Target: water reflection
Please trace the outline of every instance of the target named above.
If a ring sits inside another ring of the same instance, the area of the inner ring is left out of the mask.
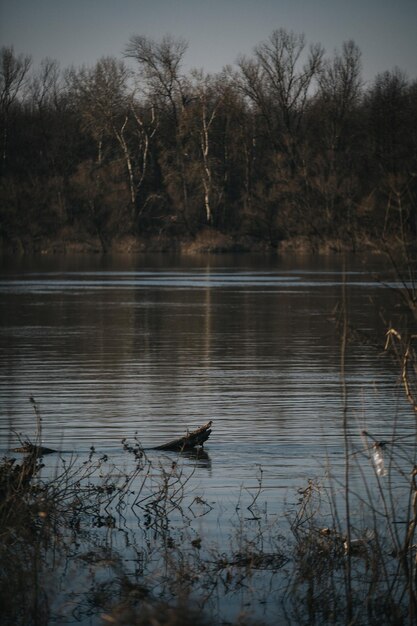
[[[201,447],[197,447],[197,448],[180,452],[179,457],[193,461],[193,466],[201,468],[205,468],[209,470],[211,469],[211,459],[208,453],[205,449]]]
[[[52,550],[49,558],[57,586],[55,614],[59,623],[101,624],[103,611],[97,591],[106,588],[108,597],[123,598],[122,582],[135,583],[142,593],[172,597],[172,582],[179,579],[166,566],[194,564],[196,575],[190,577],[200,591],[201,606],[229,621],[251,604],[256,616],[275,624],[286,579],[287,535],[283,552],[281,543],[288,512],[294,513],[301,489],[328,471],[332,477],[332,501],[345,510],[343,482],[345,463],[342,426],[341,359],[340,336],[334,314],[345,284],[350,327],[382,344],[385,331],[379,312],[385,307],[395,325],[395,293],[373,278],[367,266],[356,259],[346,261],[350,271],[344,275],[342,259],[296,260],[211,257],[207,259],[114,258],[40,259],[38,266],[23,260],[3,266],[0,278],[0,452],[16,444],[13,430],[33,438],[37,422],[29,396],[35,396],[41,410],[43,444],[63,452],[42,457],[44,476],[60,477],[63,467],[72,469],[71,488],[77,493],[91,447],[99,475],[109,499],[92,510],[89,531],[85,517],[74,517],[59,541],[63,554]],[[372,474],[385,481],[398,499],[392,506],[402,524],[409,490],[406,475],[388,459],[396,438],[396,453],[411,469],[415,461],[415,418],[404,398],[396,365],[367,340],[348,343],[344,366],[352,447],[350,483],[365,528],[368,500],[385,493]],[[213,419],[213,430],[204,448],[177,454],[151,449],[204,424]],[[388,448],[362,447],[363,430],[371,445],[386,440]],[[230,585],[230,566],[234,566],[237,586]],[[407,491],[397,489],[400,475]],[[369,478],[368,490],[364,495],[364,478]],[[362,570],[357,584],[364,590]],[[243,543],[256,554],[241,551]],[[216,593],[207,593],[207,580]]]
[[[238,489],[257,463],[268,466],[265,480],[279,488],[302,482],[306,475],[315,474],[323,460],[331,454],[336,464],[343,462],[341,439],[340,347],[339,331],[328,319],[340,299],[343,281],[347,288],[350,325],[365,332],[385,333],[379,314],[395,295],[373,276],[373,270],[384,271],[384,266],[370,269],[356,259],[347,263],[349,270],[345,275],[341,258],[313,260],[232,258],[228,257],[181,259],[158,256],[123,259],[40,259],[37,265],[20,259],[15,265],[4,263],[0,279],[0,343],[2,351],[0,391],[2,403],[1,448],[8,448],[10,429],[32,436],[36,425],[28,399],[32,394],[41,405],[44,444],[81,453],[92,445],[107,452],[119,450],[121,439],[137,436],[145,447],[155,446],[213,419],[214,428],[209,447],[211,459],[183,458],[205,469],[213,464],[212,484]],[[346,368],[352,429],[359,439],[362,429],[379,432],[382,439],[391,417],[408,412],[398,387],[395,366],[377,355],[371,346],[363,344],[348,349]],[[386,283],[393,280],[385,271]]]

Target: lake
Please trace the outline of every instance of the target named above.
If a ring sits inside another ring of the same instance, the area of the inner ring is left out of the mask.
[[[63,457],[86,457],[91,447],[119,462],[123,455],[122,439],[139,440],[153,463],[172,463],[175,453],[160,454],[151,449],[213,419],[212,433],[202,458],[184,457],[180,460],[192,473],[192,485],[211,506],[217,505],[217,513],[199,518],[199,531],[214,540],[219,527],[219,507],[227,521],[238,506],[246,507],[257,490],[262,469],[262,492],[257,503],[277,518],[294,505],[297,491],[311,478],[322,476],[329,464],[335,477],[344,475],[343,407],[340,326],[337,322],[337,312],[344,301],[349,327],[364,340],[347,343],[343,366],[347,392],[348,420],[352,446],[360,447],[363,428],[378,439],[390,439],[394,421],[401,423],[402,437],[413,436],[415,423],[400,382],[398,366],[383,350],[386,328],[383,317],[394,324],[401,314],[395,280],[386,261],[375,257],[306,257],[208,256],[184,258],[159,255],[124,257],[51,257],[2,261],[0,280],[0,398],[1,404],[0,453],[4,454],[17,443],[16,433],[33,438],[36,432],[36,421],[30,397],[35,399],[42,417],[42,444],[60,451]],[[54,467],[57,460],[45,456],[46,471]]]

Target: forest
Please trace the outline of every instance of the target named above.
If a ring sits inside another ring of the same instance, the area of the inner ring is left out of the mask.
[[[312,247],[345,247],[353,250],[386,242],[414,241],[417,228],[417,79],[410,79],[398,68],[380,73],[368,84],[362,77],[361,51],[353,41],[344,42],[340,49],[329,56],[320,44],[308,45],[304,36],[280,28],[255,47],[251,56],[240,56],[234,65],[226,65],[219,74],[208,74],[201,70],[184,71],[188,42],[169,35],[157,41],[137,34],[130,38],[121,57],[103,57],[94,65],[61,69],[57,62],[47,58],[34,68],[31,57],[6,46],[0,49],[0,250],[4,252],[47,252],[77,250],[117,251],[150,249],[175,250],[188,245],[215,250],[276,250],[286,242],[306,242]]]

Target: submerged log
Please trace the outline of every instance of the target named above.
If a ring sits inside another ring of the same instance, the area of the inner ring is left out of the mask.
[[[176,451],[180,451],[189,450],[198,446],[203,446],[204,442],[208,439],[211,433],[211,429],[212,421],[209,421],[208,423],[193,431],[189,432],[184,436],[154,448],[155,450]]]
[[[43,446],[39,446],[28,442],[19,447],[12,449],[13,452],[17,452],[29,455],[40,456],[57,452],[56,450],[48,448]]]
[[[202,447],[204,443],[209,437],[211,433],[211,429],[212,421],[210,421],[194,431],[190,431],[184,436],[171,441],[167,443],[153,448],[154,450],[173,451],[183,451],[192,450],[198,446]],[[57,452],[57,450],[51,449],[46,447],[33,444],[29,442],[25,442],[20,446],[13,449],[13,452],[17,452],[36,457]]]

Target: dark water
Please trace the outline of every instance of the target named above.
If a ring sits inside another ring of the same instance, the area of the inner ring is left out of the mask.
[[[349,325],[371,340],[347,344],[345,365],[350,433],[359,442],[364,427],[380,439],[390,436],[394,419],[401,422],[404,436],[413,432],[414,418],[404,398],[395,364],[371,343],[383,345],[385,328],[381,318],[381,310],[395,323],[397,297],[388,267],[376,259],[261,259],[249,257],[219,257],[184,259],[160,256],[120,258],[54,258],[3,264],[0,279],[0,453],[17,443],[12,431],[33,437],[37,425],[29,397],[35,397],[42,415],[44,445],[83,456],[92,446],[117,458],[122,449],[121,440],[137,435],[144,447],[153,447],[213,419],[213,433],[206,446],[207,458],[196,464],[193,480],[209,499],[230,507],[243,491],[255,489],[260,466],[263,470],[264,499],[273,513],[282,511],[296,488],[305,485],[307,479],[321,474],[328,458],[336,475],[343,472],[344,463],[342,426],[341,339],[334,315],[336,305],[345,299]],[[194,459],[184,459],[185,464],[193,467]],[[214,532],[208,521],[207,532]]]
[[[42,409],[44,442],[59,449],[82,451],[93,445],[106,450],[120,447],[120,440],[137,432],[145,447],[154,445],[212,419],[215,423],[209,451],[220,450],[239,464],[242,454],[247,462],[274,464],[279,477],[292,459],[321,451],[324,442],[337,452],[340,439],[340,333],[331,319],[334,306],[341,301],[344,280],[350,325],[364,332],[384,331],[379,319],[380,308],[389,309],[395,295],[373,277],[374,267],[350,262],[344,278],[341,259],[308,262],[222,258],[183,261],[167,258],[122,260],[78,259],[51,259],[3,268],[0,279],[1,317],[1,446],[6,448],[10,428],[31,436],[35,429],[34,415],[27,398],[33,394]],[[347,350],[347,376],[351,405],[360,424],[370,423],[383,430],[385,414],[398,412],[395,370],[370,347],[364,345]]]

